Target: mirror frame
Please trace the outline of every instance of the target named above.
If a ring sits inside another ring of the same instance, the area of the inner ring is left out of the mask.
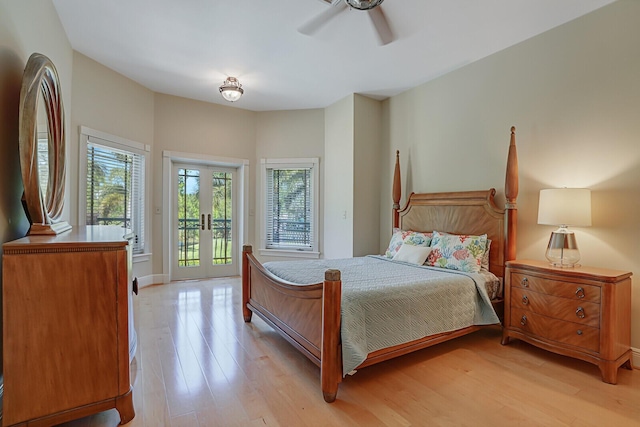
[[[31,226],[27,235],[55,235],[71,229],[70,225],[61,219],[64,204],[66,147],[64,124],[64,111],[58,75],[54,65],[47,56],[34,52],[30,57],[24,70],[20,98],[19,123],[19,142],[20,160],[24,190],[22,202]],[[42,96],[46,113],[47,123],[49,171],[47,193],[43,194],[40,184],[40,171],[38,165],[38,95]]]

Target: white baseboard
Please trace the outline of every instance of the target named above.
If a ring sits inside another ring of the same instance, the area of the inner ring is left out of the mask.
[[[138,278],[138,287],[139,289],[156,284],[166,284],[170,282],[169,276],[164,274],[155,274],[139,277]]]
[[[631,347],[632,353],[632,361],[634,368],[639,369],[640,369],[640,349],[638,348]]]

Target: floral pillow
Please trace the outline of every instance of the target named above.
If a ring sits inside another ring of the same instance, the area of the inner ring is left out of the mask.
[[[424,265],[440,267],[467,272],[479,272],[481,267],[482,260],[487,247],[487,235],[474,236],[470,235],[454,235],[441,233],[434,230],[431,244],[432,250]]]
[[[490,264],[490,249],[492,241],[492,240],[487,238],[487,242],[485,251],[482,258],[481,265],[481,269],[488,270],[489,270]],[[449,235],[450,233],[443,232],[439,232],[439,234],[444,235]]]
[[[403,244],[407,244],[416,246],[429,247],[431,242],[431,233],[427,233],[417,232],[409,230],[405,231],[395,227],[388,247],[384,255],[389,258],[393,258]]]
[[[488,239],[487,238],[487,242],[485,251],[482,258],[481,264],[481,268],[487,270],[489,270],[490,262],[490,249],[492,240]]]

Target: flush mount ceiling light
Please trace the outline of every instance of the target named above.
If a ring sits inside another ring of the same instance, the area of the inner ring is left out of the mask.
[[[381,4],[384,0],[345,0],[347,4],[351,7],[355,9],[362,10],[367,10],[372,9],[376,7]]]
[[[243,95],[244,91],[241,84],[239,82],[235,77],[228,77],[224,82],[219,88],[219,90],[224,99],[230,102],[234,102],[238,100]]]

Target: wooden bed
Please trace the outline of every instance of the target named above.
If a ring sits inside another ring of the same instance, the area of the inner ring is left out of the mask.
[[[321,369],[321,388],[326,402],[333,402],[336,398],[338,386],[342,379],[341,330],[341,273],[337,270],[326,270],[323,283],[302,286],[285,281],[268,272],[253,255],[251,246],[245,245],[243,249],[242,282],[242,305],[244,321],[250,323],[253,312],[259,316]],[[411,193],[403,210],[399,204],[401,195],[399,161],[399,153],[396,158],[393,188],[393,226],[401,229],[430,232],[436,230],[457,234],[477,235],[486,233],[492,241],[490,249],[490,271],[500,278],[504,277],[505,261],[515,259],[518,181],[517,158],[515,144],[515,128],[512,126],[507,165],[505,188],[505,209],[499,209],[494,202],[495,190],[419,194]],[[478,330],[482,326],[471,326],[459,330],[428,336],[424,338],[370,353],[358,369],[440,343]],[[502,319],[503,301],[501,297],[492,303],[498,315]]]

